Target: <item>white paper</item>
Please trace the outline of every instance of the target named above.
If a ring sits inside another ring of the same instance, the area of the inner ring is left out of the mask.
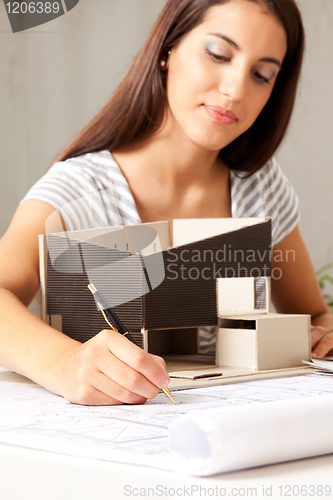
[[[178,471],[179,465],[170,450],[168,436],[169,428],[178,418],[195,413],[207,414],[215,410],[227,411],[231,408],[239,409],[243,413],[249,408],[258,406],[263,402],[268,402],[262,415],[268,437],[272,432],[269,407],[274,401],[288,405],[294,401],[298,404],[305,400],[311,400],[316,406],[323,395],[333,395],[333,378],[316,375],[305,376],[243,383],[172,392],[177,404],[173,405],[164,394],[160,394],[153,400],[141,406],[87,407],[73,404],[39,387],[20,386],[5,384],[0,386],[0,442],[88,458],[94,458],[119,462],[145,465],[162,469]],[[250,439],[251,433],[245,433],[245,420],[241,419],[235,426],[237,432],[244,432]],[[306,442],[311,438],[311,428],[304,424],[302,439]],[[236,452],[235,459],[241,456]],[[250,447],[247,452],[253,453]],[[330,414],[331,423],[333,415]]]
[[[326,358],[312,358],[310,362],[303,360],[303,363],[316,369],[316,370],[324,372],[333,373],[333,358],[329,357],[324,357]]]
[[[191,475],[209,475],[270,464],[333,453],[333,393],[300,399],[278,401],[216,410],[187,415],[174,424],[170,430],[170,446],[179,463],[178,470]]]

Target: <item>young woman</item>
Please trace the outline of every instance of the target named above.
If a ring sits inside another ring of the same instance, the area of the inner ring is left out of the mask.
[[[163,360],[146,353],[110,330],[104,330],[85,344],[81,344],[47,326],[26,309],[39,287],[37,235],[45,232],[45,222],[55,209],[59,211],[67,228],[72,229],[194,217],[271,216],[273,223],[273,244],[277,255],[293,249],[297,258],[294,262],[278,262],[280,280],[273,280],[273,301],[278,312],[312,314],[314,355],[323,356],[333,349],[333,318],[321,295],[312,266],[297,225],[299,217],[297,197],[272,156],[285,135],[294,103],[303,54],[304,37],[300,14],[293,0],[169,0],[126,77],[108,104],[79,135],[49,171],[30,191],[18,209],[8,230],[1,242],[0,302],[1,316],[0,364],[25,375],[43,386],[73,402],[98,405],[143,402],[168,385],[169,380]],[[80,201],[80,208],[74,209],[73,200],[89,197],[91,193],[100,195],[98,206]]]

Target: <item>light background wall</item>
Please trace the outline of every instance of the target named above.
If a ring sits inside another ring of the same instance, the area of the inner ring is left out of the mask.
[[[32,184],[39,178],[70,139],[104,104],[120,81],[143,42],[165,1],[161,0],[80,0],[79,4],[67,14],[45,25],[12,35],[3,2],[0,2],[0,138],[0,236],[4,233],[20,200]],[[333,260],[333,95],[332,91],[333,63],[331,52],[333,45],[333,0],[298,0],[303,15],[307,34],[307,53],[296,110],[288,136],[278,154],[278,159],[300,198],[302,210],[301,230],[316,268]]]

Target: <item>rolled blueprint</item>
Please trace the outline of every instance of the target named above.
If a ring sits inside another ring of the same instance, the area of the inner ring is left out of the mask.
[[[333,453],[333,394],[324,394],[315,396],[270,402],[261,402],[230,407],[211,411],[204,411],[186,415],[175,422],[169,432],[171,450],[178,463],[178,471],[195,476],[204,476],[304,458]]]

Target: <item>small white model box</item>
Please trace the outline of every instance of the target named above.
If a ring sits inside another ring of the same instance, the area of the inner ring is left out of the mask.
[[[269,314],[259,314],[237,315],[220,318],[217,339],[217,365],[239,367],[260,371],[280,369],[302,366],[302,360],[307,360],[311,358],[310,331],[310,316],[304,315],[288,315],[268,313]]]

